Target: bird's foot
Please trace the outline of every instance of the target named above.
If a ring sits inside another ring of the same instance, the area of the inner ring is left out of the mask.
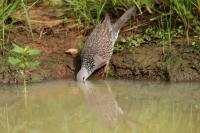
[[[103,79],[107,79],[108,77],[109,69],[110,69],[108,65],[107,64],[104,68],[104,70],[102,76]]]

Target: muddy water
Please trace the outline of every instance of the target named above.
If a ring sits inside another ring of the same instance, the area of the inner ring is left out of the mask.
[[[25,108],[24,101],[24,96],[19,87],[1,86],[0,93],[0,133],[135,133],[200,133],[200,83],[173,83],[151,82],[121,81],[117,80],[109,81],[88,81],[83,84],[72,81],[54,81],[37,84],[33,84],[28,87],[29,90],[27,102],[28,104]]]

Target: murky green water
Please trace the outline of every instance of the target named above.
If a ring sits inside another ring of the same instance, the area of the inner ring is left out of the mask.
[[[25,108],[24,101],[24,97],[20,90],[15,87],[0,87],[0,133],[200,133],[200,83],[175,83],[145,82],[123,81],[116,80],[114,81],[89,81],[84,84],[82,84],[72,81],[56,81],[30,85],[27,103],[29,104]]]

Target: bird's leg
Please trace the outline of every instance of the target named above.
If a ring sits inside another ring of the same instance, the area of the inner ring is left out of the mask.
[[[100,56],[96,55],[95,54],[94,59],[95,65],[94,70],[100,69],[99,77],[100,76],[102,78],[106,77],[104,76],[106,75],[104,75],[106,70],[105,70],[107,65],[108,65],[107,61]],[[103,70],[102,72],[102,68],[103,66]]]
[[[110,69],[109,64],[107,65],[106,66],[105,71],[106,77],[107,79],[109,75],[109,71]]]
[[[109,68],[109,64],[108,63],[104,66],[103,75],[102,73],[102,78],[105,79],[108,77]]]
[[[98,74],[98,77],[102,79],[104,79],[104,75],[105,67],[104,65],[100,70]]]
[[[99,71],[99,74],[98,74],[101,79],[106,79],[107,77],[107,71],[108,67],[106,63],[105,67],[104,65],[102,69],[101,67],[100,73]]]

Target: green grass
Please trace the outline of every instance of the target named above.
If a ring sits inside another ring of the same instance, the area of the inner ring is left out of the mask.
[[[78,22],[82,23],[86,26],[94,26],[101,22],[106,13],[109,13],[113,18],[117,18],[126,10],[130,7],[134,5],[138,8],[138,14],[142,13],[146,10],[151,13],[153,18],[153,14],[159,12],[157,15],[156,20],[159,24],[158,31],[163,32],[163,40],[168,40],[169,45],[171,45],[171,30],[178,27],[180,25],[184,26],[185,35],[189,43],[190,30],[195,30],[196,33],[198,33],[200,26],[198,15],[198,12],[200,12],[200,0],[162,0],[158,3],[153,1],[145,0],[42,0],[45,2],[51,3],[51,5],[59,5],[64,4],[68,10],[67,14],[72,16],[76,18]],[[31,35],[33,36],[32,31],[31,24],[29,19],[27,6],[24,0],[17,0],[13,2],[9,3],[5,0],[0,0],[0,18],[2,18],[0,22],[0,46],[1,50],[4,49],[5,43],[7,36],[8,31],[13,27],[14,17],[11,17],[13,13],[17,10],[21,8],[24,10],[24,14],[30,30]],[[10,19],[13,21],[8,23],[8,19]],[[35,2],[38,0],[34,0],[31,2]]]
[[[104,12],[105,10],[105,5],[107,4],[107,0],[98,1],[94,0],[64,0],[67,7],[70,8],[70,9],[79,21],[81,21],[88,25],[93,24],[91,25],[95,25],[99,23],[100,22],[100,18],[103,13],[106,13]]]
[[[13,23],[12,22],[10,23],[5,22],[10,18],[10,17],[16,10],[19,6],[20,2],[19,0],[12,3],[9,3],[5,0],[0,0],[0,19],[1,17],[0,24],[0,50],[3,50],[5,45],[6,34],[6,30],[7,31],[11,28]]]
[[[148,0],[64,0],[67,7],[76,14],[76,17],[81,18],[86,22],[91,22],[91,23],[97,19],[99,19],[99,15],[105,14],[105,12],[109,12],[111,8],[115,9],[115,11],[118,9],[124,9],[124,10],[131,6],[136,5],[137,9],[138,7],[139,12],[142,12],[142,7],[148,8],[148,10],[154,12],[151,10],[157,9],[156,5],[157,4]],[[165,7],[166,11],[167,12],[171,12],[174,14],[178,15],[178,17],[182,20],[184,25],[187,26],[190,19],[196,19],[195,15],[191,12],[195,7],[197,10],[200,9],[200,4],[199,0],[159,0],[161,1],[159,5]],[[196,16],[198,15],[197,13]]]
[[[144,10],[148,10],[149,13],[152,13],[152,18],[154,13],[157,13],[158,17],[157,16],[157,21],[159,24],[159,28],[161,28],[157,31],[163,31],[166,33],[162,36],[166,36],[163,38],[167,38],[170,46],[171,44],[171,37],[170,30],[179,26],[182,25],[184,28],[185,35],[189,43],[190,30],[191,31],[195,30],[197,34],[200,28],[200,25],[198,17],[198,11],[200,11],[200,0],[160,0],[160,4],[152,1],[146,0],[64,0],[66,6],[69,10],[71,14],[76,17],[79,22],[83,23],[87,26],[94,26],[100,22],[103,18],[107,12],[116,18],[120,16],[122,12],[123,12],[135,4],[138,10],[138,13],[142,13]],[[167,36],[166,34],[167,31]]]
[[[98,24],[101,20],[101,16],[102,18],[105,14],[106,13],[111,13],[112,10],[115,16],[116,14],[117,16],[117,10],[119,9],[123,10],[134,5],[136,5],[140,10],[141,2],[142,1],[138,2],[134,0],[125,1],[127,0],[64,0],[66,6],[75,16],[79,21],[80,22],[82,22],[87,25],[94,25]]]
[[[0,52],[1,50],[3,54],[5,49],[6,40],[8,36],[8,34],[12,29],[14,25],[14,24],[17,20],[15,18],[13,14],[19,9],[23,8],[25,18],[29,26],[31,35],[33,36],[32,34],[32,30],[31,25],[28,14],[28,10],[24,2],[24,0],[18,0],[10,2],[9,2],[6,0],[0,0],[0,31]]]

